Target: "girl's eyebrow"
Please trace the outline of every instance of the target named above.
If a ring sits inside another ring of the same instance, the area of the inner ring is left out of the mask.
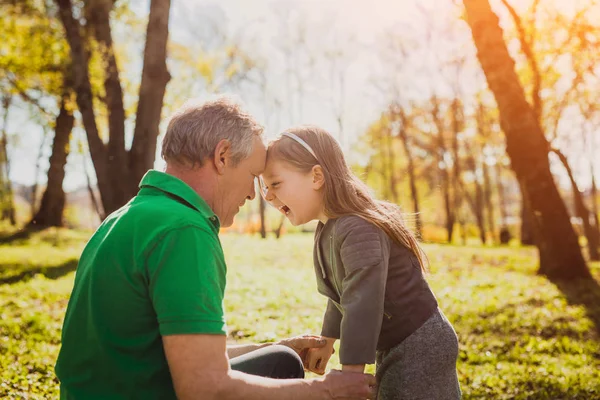
[[[263,180],[267,180],[266,179],[270,180],[274,180],[278,178],[278,176],[275,172],[274,174],[262,174],[262,176]]]

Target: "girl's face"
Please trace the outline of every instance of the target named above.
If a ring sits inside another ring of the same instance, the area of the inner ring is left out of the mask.
[[[294,226],[301,225],[318,218],[323,221],[324,217],[323,185],[324,183],[322,171],[320,166],[315,166],[310,172],[306,173],[300,171],[284,161],[269,158],[262,176],[264,184],[263,193],[266,200],[273,206],[285,215]]]

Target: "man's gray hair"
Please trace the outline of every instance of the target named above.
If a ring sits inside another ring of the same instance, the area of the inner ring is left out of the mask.
[[[232,160],[235,166],[244,159],[250,156],[253,149],[253,137],[262,135],[264,128],[248,113],[242,110],[239,104],[228,98],[222,97],[217,99],[193,106],[184,106],[172,116],[162,143],[162,156],[165,161],[191,165],[203,165],[204,160],[213,155],[217,145],[221,140],[226,139],[231,143]]]

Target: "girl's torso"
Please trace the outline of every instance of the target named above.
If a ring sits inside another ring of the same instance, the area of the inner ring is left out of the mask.
[[[341,297],[360,299],[361,305],[352,309],[352,318],[356,319],[357,329],[365,329],[360,323],[362,313],[374,313],[373,302],[377,304],[376,311],[383,317],[377,343],[377,350],[386,350],[398,344],[415,331],[434,313],[438,306],[437,301],[425,278],[417,257],[411,250],[393,241],[383,230],[371,223],[357,216],[344,216],[339,218],[330,220],[325,224],[319,223],[315,236],[314,259],[318,290],[333,301],[343,315],[345,312]],[[370,282],[352,281],[368,275]],[[379,284],[373,284],[373,280],[379,280]],[[366,269],[374,269],[365,274]],[[378,301],[382,295],[383,301]]]

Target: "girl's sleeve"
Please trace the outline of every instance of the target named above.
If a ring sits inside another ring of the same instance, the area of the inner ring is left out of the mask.
[[[345,272],[345,278],[342,283],[341,305],[344,312],[341,323],[340,348],[340,362],[344,365],[371,364],[375,362],[375,354],[381,328],[384,311],[384,301],[390,250],[390,244],[388,236],[378,227],[358,217],[348,217],[338,222],[338,233],[341,259]]]
[[[342,319],[342,315],[339,309],[331,299],[328,299],[327,307],[324,315],[322,328],[321,335],[326,337],[340,339],[340,327]]]

